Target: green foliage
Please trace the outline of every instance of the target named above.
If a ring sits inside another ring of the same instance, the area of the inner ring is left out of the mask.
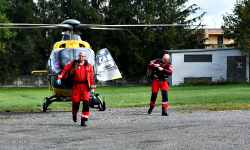
[[[125,0],[92,0],[88,1],[84,0],[72,0],[68,1],[62,0],[56,0],[52,1],[44,0],[37,0],[37,4],[31,0],[5,0],[0,3],[1,13],[0,17],[8,18],[9,22],[19,23],[54,24],[58,24],[67,19],[75,19],[84,24],[176,24],[186,24],[190,25],[195,22],[201,19],[205,12],[198,16],[189,20],[186,20],[187,17],[201,8],[194,4],[188,7],[184,6],[187,0]],[[136,77],[145,74],[147,66],[150,60],[157,58],[161,58],[163,54],[163,50],[170,49],[179,49],[204,48],[202,35],[197,28],[191,29],[188,27],[136,27],[126,28],[127,30],[114,31],[108,30],[80,30],[84,33],[81,36],[82,40],[89,42],[95,52],[103,48],[108,48],[116,62],[120,70],[129,77]],[[2,53],[4,68],[1,72],[0,77],[7,76],[13,76],[29,74],[33,70],[45,69],[48,57],[53,47],[54,43],[61,40],[61,30],[53,29],[13,29],[9,30],[0,30],[0,32],[6,31],[5,36],[0,37],[0,48],[4,49],[8,53]],[[17,31],[17,36],[7,36],[11,33],[14,35]],[[7,43],[1,38],[10,39]],[[0,22],[5,22],[0,18]]]
[[[193,82],[185,83],[181,83],[177,86],[183,87],[184,86],[207,86],[222,85],[230,85],[239,84],[243,83],[239,80],[217,80],[219,81],[214,82],[216,81],[203,81]]]
[[[220,28],[222,28],[224,33],[224,37],[228,39],[233,39],[234,41],[235,42],[230,45],[237,47],[241,50],[242,54],[248,56],[249,58],[250,52],[250,26],[249,28],[250,20],[250,1],[248,0],[245,0],[241,1],[237,1],[235,5],[233,10],[233,14],[229,14],[223,15],[224,25]]]
[[[170,49],[181,49],[200,48],[204,48],[203,42],[205,40],[199,30],[181,27],[135,27],[129,28],[131,32],[123,31],[113,31],[107,32],[106,39],[108,45],[112,45],[109,50],[113,51],[112,47],[120,49],[117,63],[119,67],[124,73],[130,77],[132,77],[145,74],[146,68],[141,67],[149,63],[150,60],[157,58],[161,58],[163,54],[163,50]],[[201,8],[194,5],[187,7],[183,6],[187,0],[180,0],[176,1],[172,0],[140,0],[131,2],[131,0],[122,1],[116,0],[110,0],[109,5],[104,8],[105,18],[105,24],[136,24],[140,23],[145,24],[191,24],[201,19],[205,12],[199,16],[189,20],[185,19],[190,15]]]
[[[5,50],[6,45],[6,41],[9,40],[10,37],[14,35],[14,34],[11,33],[9,29],[0,29],[0,52],[4,52]],[[8,18],[6,16],[5,11],[8,10],[8,2],[7,0],[3,0],[1,1],[0,2],[0,22],[3,23],[10,23]]]
[[[11,32],[10,29],[0,29],[0,66],[0,79],[4,77],[7,77],[11,75],[17,71],[16,68],[12,69],[15,65],[10,63],[10,61],[13,57],[13,51],[12,51],[9,49],[8,49],[11,45],[10,40],[15,37],[16,33],[17,32]],[[5,12],[9,10],[8,6],[8,2],[7,0],[3,0],[1,1],[0,2],[0,22],[3,23],[10,23],[9,19],[10,18],[6,16]]]

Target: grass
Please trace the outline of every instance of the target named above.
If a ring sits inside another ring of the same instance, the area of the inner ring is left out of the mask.
[[[49,91],[48,88],[42,87],[1,87],[0,90],[0,112],[7,111],[23,111],[36,110],[39,108],[43,108],[43,104],[45,101],[44,97],[49,97],[53,95],[52,91]],[[71,102],[67,102],[63,103],[57,102],[59,103],[53,103],[49,106],[54,107],[52,108],[56,110],[65,109],[69,109],[71,106]]]
[[[198,109],[221,110],[233,110],[237,109],[246,110],[250,110],[250,84],[236,84],[234,85],[224,85],[202,86],[186,86],[182,87],[178,86],[171,86],[169,90],[169,106],[179,106],[175,109]],[[38,108],[42,108],[44,101],[44,97],[50,97],[53,93],[46,88],[42,87],[0,87],[0,112],[9,111],[26,111],[35,110]],[[118,86],[116,87],[97,87],[95,93],[100,93],[100,98],[106,102],[107,107],[148,107],[150,102],[151,92],[151,86]],[[71,102],[53,102],[49,107],[53,108],[53,110],[71,110]],[[161,106],[161,92],[159,91],[156,103],[156,106]]]
[[[0,116],[0,120],[11,119],[21,119],[21,116]]]

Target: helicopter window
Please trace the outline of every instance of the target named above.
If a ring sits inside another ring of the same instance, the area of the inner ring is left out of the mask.
[[[50,60],[48,60],[48,65],[46,66],[51,66],[52,68],[52,72],[57,73],[61,71],[64,67],[67,64],[72,60],[78,60],[78,56],[81,51],[84,51],[86,54],[88,62],[94,65],[94,54],[91,53],[90,50],[83,48],[79,48],[77,49],[61,49],[53,50],[50,56]],[[50,63],[51,61],[51,65]]]
[[[73,53],[72,49],[64,49],[65,50],[61,50],[59,53],[59,57],[61,69],[63,67],[72,60],[73,60]]]
[[[84,51],[86,53],[87,61],[91,64],[93,65],[94,57],[93,55],[92,57],[92,55],[88,49],[82,48],[78,48],[80,49],[75,49],[75,58],[73,59],[78,59],[78,56],[81,51]]]
[[[65,48],[66,46],[66,44],[63,44],[59,47],[61,48]]]
[[[60,71],[60,66],[59,62],[58,53],[59,51],[58,50],[54,50],[54,52],[53,50],[50,56],[50,60],[49,58],[47,66],[51,66],[52,72],[57,73]]]
[[[106,50],[102,50],[97,53],[97,55],[98,59],[96,60],[100,61],[97,63],[101,64],[108,61],[113,61],[113,59],[109,52],[105,49]]]
[[[115,63],[112,57],[108,51],[108,50],[105,49],[100,51],[97,53],[98,62],[97,62],[99,66],[98,67],[98,71],[103,71],[110,68],[115,66]]]
[[[72,40],[77,40],[82,41],[81,37],[80,36],[76,34],[72,34]],[[69,40],[71,40],[70,35],[71,34],[65,34],[62,39],[62,41]]]
[[[82,41],[81,37],[79,36],[81,35],[76,35],[77,39],[77,40]]]
[[[78,40],[78,39],[77,35],[73,34],[72,36],[72,40]]]
[[[103,63],[107,61],[107,57],[105,56],[101,57],[99,57],[99,63]]]
[[[62,41],[69,40],[70,40],[70,35],[64,35],[62,39]]]

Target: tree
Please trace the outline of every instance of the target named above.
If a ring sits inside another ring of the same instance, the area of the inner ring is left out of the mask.
[[[237,1],[235,5],[233,10],[233,14],[230,14],[226,13],[226,15],[223,15],[224,25],[221,27],[224,33],[224,37],[228,39],[233,39],[234,41],[235,42],[230,45],[237,47],[241,50],[242,54],[248,56],[249,58],[250,52],[250,1],[248,0],[245,0],[241,1]]]
[[[15,23],[58,24],[67,19],[75,19],[84,24],[174,24],[191,24],[201,19],[205,12],[201,15],[189,20],[185,20],[189,15],[196,12],[199,8],[195,4],[188,7],[183,6],[188,0],[100,0],[72,0],[68,1],[64,0],[37,0],[37,4],[30,0],[4,0],[8,5],[8,10],[3,9],[11,22]],[[102,48],[108,48],[120,69],[125,74],[131,77],[139,76],[145,74],[147,66],[150,60],[163,56],[163,50],[170,49],[202,48],[204,39],[198,39],[202,34],[196,29],[191,29],[187,27],[158,27],[138,27],[124,28],[130,30],[111,31],[113,30],[79,30],[84,33],[81,36],[82,40],[89,42],[95,52]],[[16,31],[18,36],[10,38],[8,45],[5,49],[11,52],[9,60],[15,60],[15,57],[19,58],[18,61],[14,62],[11,70],[15,70],[19,74],[28,74],[35,69],[44,69],[46,65],[48,56],[52,49],[55,42],[60,41],[62,37],[61,30],[53,29],[13,29],[9,31]]]
[[[39,69],[41,69],[45,67],[44,62],[47,58],[42,55],[46,52],[44,46],[46,46],[45,42],[40,38],[46,36],[44,30],[40,29],[10,29],[14,32],[17,32],[17,35],[15,37],[11,38],[9,42],[10,46],[7,48],[12,52],[13,58],[9,60],[15,66],[10,70],[16,70],[16,74],[12,74],[12,76],[28,74],[30,74],[32,70]],[[9,9],[10,10],[6,11],[6,15],[10,18],[10,21],[14,23],[39,23],[39,17],[38,19],[37,14],[39,11],[36,5],[33,1],[34,0],[10,0],[8,4]]]
[[[15,34],[16,33],[12,33],[9,29],[0,29],[0,51],[5,51],[6,41],[7,40]],[[0,22],[3,23],[10,23],[8,17],[7,19],[5,12],[4,14],[5,10],[9,9],[8,8],[8,2],[7,0],[4,0],[0,1]]]
[[[162,58],[163,50],[170,49],[204,48],[204,39],[198,40],[201,35],[200,30],[181,27],[160,27],[135,27],[127,28],[131,31],[107,31],[106,41],[107,45],[112,53],[118,61],[116,62],[123,72],[129,76],[136,76],[145,74],[146,70],[145,64],[149,63],[149,61],[158,57]],[[189,15],[201,9],[194,4],[188,7],[183,6],[188,0],[127,0],[123,1],[115,0],[109,0],[109,5],[104,10],[106,24],[176,24],[191,24],[202,18],[205,12],[198,16],[189,20],[185,20]]]
[[[10,50],[7,48],[11,45],[10,44],[8,41],[11,39],[9,38],[15,37],[16,33],[17,32],[12,32],[8,29],[0,29],[0,59],[0,79],[2,79],[7,77],[13,74],[17,74],[16,69],[12,69],[13,65],[10,61],[13,57],[14,56],[11,50]],[[3,0],[1,1],[0,2],[0,22],[3,23],[10,23],[10,22],[8,18],[4,12],[9,9],[8,6],[8,0]]]

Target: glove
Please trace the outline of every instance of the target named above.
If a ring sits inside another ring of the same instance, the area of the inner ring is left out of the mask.
[[[92,89],[90,93],[93,94],[94,94],[94,89]]]
[[[56,81],[59,86],[61,84],[61,80],[60,79],[56,79],[58,80]]]

